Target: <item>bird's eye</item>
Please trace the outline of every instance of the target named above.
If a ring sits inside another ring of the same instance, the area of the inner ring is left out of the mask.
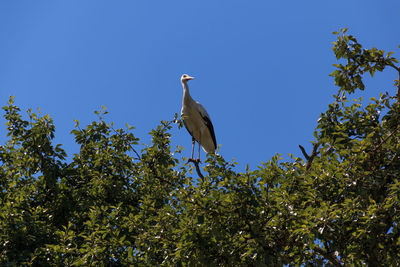
[[[187,77],[187,75],[183,75],[183,77]]]

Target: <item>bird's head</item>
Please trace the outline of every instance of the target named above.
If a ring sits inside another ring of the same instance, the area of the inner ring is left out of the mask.
[[[184,83],[185,83],[190,80],[194,79],[194,77],[192,77],[186,74],[183,74],[181,77],[181,82]]]

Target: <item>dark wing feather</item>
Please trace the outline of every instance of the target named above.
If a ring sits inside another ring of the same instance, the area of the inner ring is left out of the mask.
[[[217,144],[215,134],[213,125],[209,117],[204,115],[205,114],[200,113],[201,116],[205,124],[209,130],[214,144],[215,149],[217,148]]]

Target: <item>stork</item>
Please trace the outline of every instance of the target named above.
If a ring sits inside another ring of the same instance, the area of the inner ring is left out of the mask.
[[[189,92],[188,81],[195,78],[183,73],[181,77],[181,81],[183,88],[183,97],[182,102],[181,117],[186,128],[192,137],[192,154],[189,160],[196,163],[200,163],[200,145],[206,153],[214,153],[216,149],[217,145],[216,139],[212,122],[209,115],[204,107],[198,102],[192,99]],[[196,159],[193,158],[195,143],[197,141],[199,145],[198,158]]]

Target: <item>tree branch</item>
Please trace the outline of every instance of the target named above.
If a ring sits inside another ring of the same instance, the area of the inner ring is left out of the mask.
[[[192,158],[188,159],[188,163],[189,162],[195,163],[194,164],[196,168],[196,171],[199,177],[204,181],[204,177],[201,172],[199,166],[200,161],[199,160],[191,159]]]
[[[309,160],[309,157],[305,150],[303,146],[299,145],[299,147],[301,151],[306,159],[307,160]]]
[[[319,146],[319,144],[314,142],[312,151],[310,155],[307,154],[303,146],[299,145],[299,147],[307,161],[305,166],[306,170],[309,170],[311,167],[314,157],[318,154],[317,150]]]
[[[395,129],[386,137],[385,138],[383,141],[374,148],[373,147],[372,152],[374,152],[379,148],[385,143],[386,143],[391,136],[393,136],[393,134],[397,132],[399,125],[397,125]]]
[[[315,249],[314,247],[315,252],[319,253],[321,255],[327,260],[333,264],[335,266],[342,266],[342,265],[335,255],[333,253],[329,253],[320,248],[316,247]]]

